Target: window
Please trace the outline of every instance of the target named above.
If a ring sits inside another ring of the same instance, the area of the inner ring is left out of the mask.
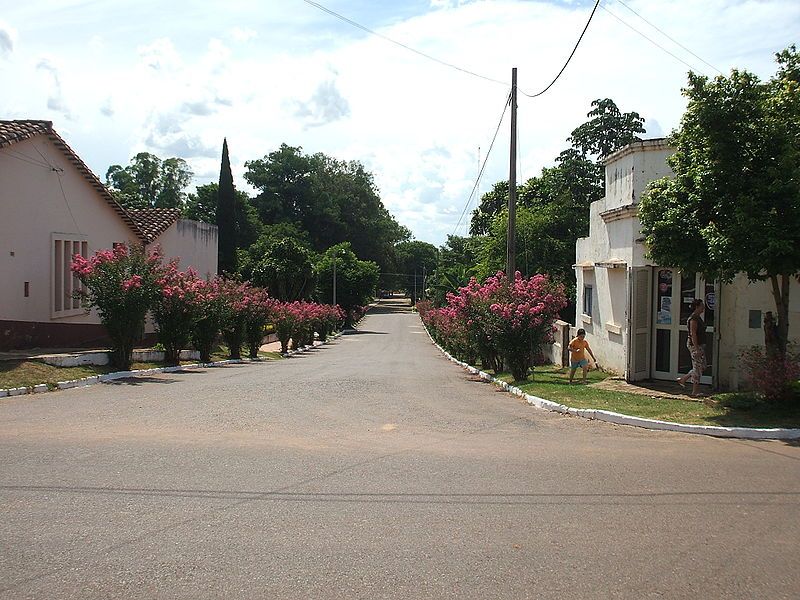
[[[52,281],[52,317],[71,316],[83,312],[80,300],[74,293],[84,290],[83,286],[79,280],[72,272],[70,268],[73,256],[77,254],[88,259],[88,242],[85,236],[74,234],[58,234],[54,233],[51,237],[51,253],[52,261],[51,265]]]
[[[584,285],[583,294],[583,314],[592,317],[592,310],[593,290],[592,286],[588,285]]]

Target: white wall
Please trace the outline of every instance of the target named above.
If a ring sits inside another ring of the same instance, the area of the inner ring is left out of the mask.
[[[719,368],[719,385],[724,389],[738,389],[745,385],[745,377],[740,368],[738,358],[741,352],[752,346],[764,346],[763,316],[768,310],[777,315],[770,282],[749,282],[745,275],[738,275],[731,284],[722,286],[720,296],[720,330],[721,334],[719,348],[720,361]],[[790,287],[789,320],[789,341],[796,344],[800,343],[800,284],[792,277]],[[749,328],[749,313],[752,309],[761,311],[761,322],[758,328]]]
[[[156,244],[160,245],[166,261],[174,257],[180,258],[179,268],[185,270],[192,266],[202,278],[213,277],[217,274],[218,256],[218,230],[217,226],[193,220],[180,219],[157,238],[156,242],[147,247],[152,247]]]
[[[0,152],[0,273],[3,281],[0,287],[0,320],[40,322],[100,323],[96,313],[51,318],[52,289],[51,278],[51,233],[62,233],[87,236],[90,254],[99,249],[112,247],[114,242],[136,242],[138,238],[125,224],[119,216],[67,159],[43,134],[10,146],[11,152]],[[39,163],[46,162],[64,171],[59,173]],[[29,282],[29,297],[23,297],[24,282]]]

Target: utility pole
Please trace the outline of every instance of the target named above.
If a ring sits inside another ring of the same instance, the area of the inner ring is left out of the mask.
[[[333,288],[332,303],[335,307],[337,303],[337,297],[336,299],[337,291],[337,287],[336,268],[337,258],[334,254],[333,267]]]
[[[510,155],[508,212],[506,275],[512,282],[516,271],[515,261],[516,245],[516,184],[517,140],[517,69],[515,66],[512,70],[511,109],[511,132]]]
[[[414,296],[412,304],[416,304],[417,298],[417,268],[415,265],[414,278]]]

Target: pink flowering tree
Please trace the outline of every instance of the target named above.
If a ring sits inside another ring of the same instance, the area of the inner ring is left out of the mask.
[[[295,327],[296,313],[290,307],[290,303],[279,303],[274,307],[273,316],[273,320],[276,335],[281,344],[281,353],[286,354],[289,348],[289,342],[292,336]]]
[[[196,322],[201,315],[199,294],[204,288],[205,282],[199,279],[196,272],[191,268],[185,272],[178,271],[178,259],[173,259],[165,266],[159,270],[159,275],[156,281],[159,290],[154,299],[152,313],[157,326],[159,341],[165,348],[165,365],[178,365],[181,350],[187,347]]]
[[[112,342],[112,362],[119,370],[129,370],[132,363],[132,353],[135,343],[143,337],[145,316],[158,292],[158,269],[161,258],[158,250],[146,255],[142,248],[135,246],[129,249],[125,244],[119,244],[112,250],[100,250],[88,259],[76,254],[70,267],[87,289],[82,294],[82,303],[86,308],[96,307],[102,323],[105,327]]]
[[[525,380],[533,361],[534,353],[538,352],[543,344],[552,340],[553,325],[560,311],[567,303],[563,285],[552,282],[547,275],[538,274],[526,279],[517,271],[512,282],[501,271],[496,276],[488,278],[484,286],[490,301],[488,311],[483,317],[490,337],[497,350],[504,360],[515,380]]]
[[[229,359],[241,359],[241,347],[244,341],[245,325],[247,302],[246,298],[251,288],[250,284],[227,279],[222,279],[217,282],[217,287],[221,302],[221,313],[220,326],[222,335],[229,349]]]
[[[254,359],[258,357],[258,352],[263,340],[265,327],[273,317],[277,301],[271,298],[264,288],[251,288],[246,291],[243,301],[244,305],[244,334],[249,353],[249,358]]]
[[[552,328],[560,310],[567,304],[563,286],[553,282],[544,274],[524,279],[519,272],[512,282],[501,271],[482,284],[473,279],[456,293],[447,294],[447,306],[436,309],[424,303],[418,309],[423,320],[438,343],[463,360],[471,362],[475,356],[480,357],[483,368],[500,372],[506,364],[515,380],[525,379],[532,364],[534,354],[552,337]]]
[[[225,302],[220,293],[220,286],[221,280],[215,279],[208,281],[199,279],[195,291],[195,301],[197,309],[197,318],[194,323],[191,335],[192,345],[200,352],[200,362],[205,363],[211,362],[211,353],[220,331],[220,325],[225,309]]]

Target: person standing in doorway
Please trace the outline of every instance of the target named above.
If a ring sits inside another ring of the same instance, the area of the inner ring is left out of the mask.
[[[587,377],[587,373],[589,369],[589,363],[584,352],[588,351],[593,360],[597,363],[597,360],[592,351],[588,343],[585,339],[586,332],[583,328],[577,330],[577,336],[569,343],[570,359],[570,366],[569,383],[572,384],[574,376],[578,368],[582,368],[582,380],[585,384]]]
[[[691,304],[692,312],[687,321],[688,336],[687,341],[687,348],[691,356],[692,368],[687,374],[677,379],[677,381],[681,387],[685,387],[686,382],[690,377],[692,380],[692,396],[698,396],[699,390],[700,379],[706,368],[705,339],[706,327],[705,323],[701,317],[705,310],[705,306],[702,299],[694,299]]]

